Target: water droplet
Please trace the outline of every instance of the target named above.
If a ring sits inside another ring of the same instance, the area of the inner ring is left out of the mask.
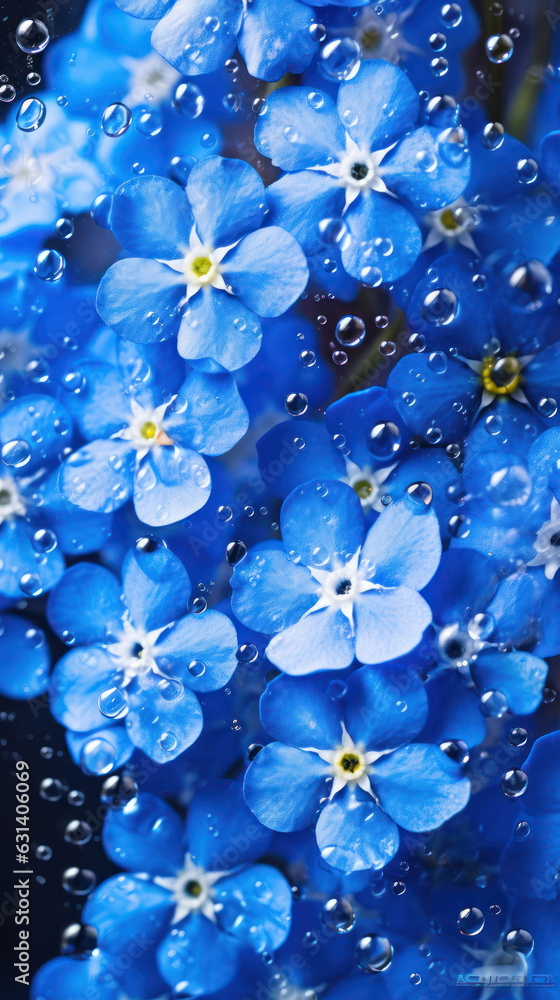
[[[486,41],[486,52],[490,61],[495,64],[501,64],[507,62],[512,56],[514,49],[514,43],[511,37],[507,34],[493,34]]]
[[[77,867],[71,867],[64,871],[62,877],[62,884],[65,891],[74,895],[83,896],[88,895],[95,887],[97,880],[94,872],[88,869],[81,869]]]
[[[515,727],[509,732],[508,739],[509,743],[513,746],[518,747],[524,746],[527,742],[527,731],[523,728],[519,727]]]
[[[99,711],[106,717],[112,719],[118,719],[123,718],[127,715],[129,708],[128,702],[122,691],[116,687],[111,687],[106,690],[99,696],[98,701]]]
[[[306,395],[300,392],[286,394],[284,405],[287,412],[292,416],[301,416],[307,411],[308,405],[308,400]]]
[[[462,10],[459,4],[455,3],[447,3],[442,6],[440,13],[440,17],[443,24],[448,28],[456,27],[462,22]]]
[[[59,238],[66,239],[71,238],[74,233],[74,225],[73,220],[63,217],[58,219],[55,225],[55,233]]]
[[[114,768],[117,758],[115,748],[106,740],[102,738],[93,738],[84,745],[81,752],[80,763],[83,770],[87,773],[99,775],[106,774]]]
[[[338,342],[345,347],[354,347],[361,343],[364,339],[366,331],[365,323],[361,317],[348,315],[341,318],[336,325],[335,336]]]
[[[41,554],[46,554],[54,551],[57,546],[57,538],[54,532],[49,529],[39,529],[33,534],[32,543],[35,550],[36,551]]]
[[[24,594],[30,597],[36,597],[41,595],[43,591],[43,587],[40,577],[35,573],[24,573],[20,579],[19,586]]]
[[[376,424],[372,429],[367,441],[368,449],[375,458],[380,461],[390,461],[398,451],[401,444],[401,435],[399,427],[390,421],[384,421]]]
[[[226,558],[228,563],[232,566],[234,566],[242,560],[247,555],[247,548],[244,542],[240,540],[234,540],[227,545],[226,550]]]
[[[62,955],[80,955],[85,956],[91,954],[97,945],[97,932],[92,926],[75,923],[66,927],[62,933],[60,945],[60,951]]]
[[[196,84],[189,82],[183,82],[177,88],[173,100],[173,106],[178,113],[187,118],[193,120],[199,117],[204,108],[204,97],[200,89]]]
[[[500,786],[503,793],[509,798],[516,798],[522,795],[526,791],[528,784],[528,777],[526,773],[517,768],[513,768],[506,771],[503,775],[500,781]]]
[[[476,907],[469,907],[461,910],[457,921],[457,926],[462,935],[469,936],[473,936],[477,935],[483,930],[485,922],[484,916],[481,910]]]
[[[17,112],[16,117],[16,124],[21,131],[30,132],[37,130],[42,124],[46,116],[46,108],[43,102],[38,98],[34,97],[24,99]]]
[[[533,159],[528,157],[517,160],[516,171],[519,182],[528,185],[534,183],[538,175],[538,163]]]
[[[93,833],[91,826],[85,821],[75,819],[69,822],[65,828],[64,839],[68,843],[80,846],[84,845],[91,840]]]
[[[107,106],[103,113],[101,123],[103,131],[107,137],[115,138],[124,134],[130,127],[132,120],[132,114],[129,108],[120,102],[116,102]]]
[[[438,288],[428,293],[424,299],[421,311],[424,319],[435,326],[446,325],[455,318],[457,309],[457,299],[453,291],[446,288]]]
[[[391,963],[393,955],[393,947],[387,938],[373,934],[362,937],[358,942],[355,951],[355,957],[358,965],[364,972],[375,974],[383,971],[389,967]]]
[[[36,72],[31,72],[27,74],[26,81],[30,86],[37,86],[41,83],[42,79],[40,74]]]
[[[258,754],[264,747],[260,744],[251,744],[248,748],[247,755],[249,762],[252,762]]]
[[[528,822],[524,821],[519,821],[514,828],[513,835],[516,840],[522,840],[529,836],[530,832],[530,827]]]
[[[26,18],[19,23],[16,29],[15,36],[16,42],[19,48],[24,52],[32,54],[38,53],[44,50],[48,45],[50,38],[49,30],[42,20],[35,18]]]
[[[35,855],[38,860],[43,861],[49,861],[52,857],[53,852],[51,847],[47,845],[38,845],[35,851]]]
[[[172,752],[177,746],[177,740],[173,733],[169,732],[163,732],[157,741],[162,750],[168,752]]]
[[[115,809],[122,809],[128,803],[137,797],[138,787],[132,777],[126,774],[120,775],[115,774],[105,780],[103,784],[100,797],[103,804]]]
[[[505,952],[517,952],[525,956],[529,956],[533,950],[534,944],[533,939],[530,933],[523,929],[513,929],[507,932],[502,942],[502,947]]]
[[[7,103],[12,101],[16,98],[16,93],[15,88],[11,85],[6,83],[1,85],[0,86],[0,101]]]
[[[359,70],[361,57],[361,50],[357,41],[349,36],[342,36],[326,43],[320,52],[317,64],[322,75],[329,80],[348,80],[353,78]]]
[[[39,789],[39,793],[42,798],[47,801],[55,802],[60,800],[64,793],[64,785],[59,779],[53,778],[45,778],[41,783]]]
[[[7,442],[2,446],[1,453],[2,461],[6,466],[16,468],[22,468],[30,461],[31,455],[31,450],[27,442],[22,439],[14,439]]]
[[[483,694],[481,698],[481,712],[487,717],[501,718],[504,713],[508,711],[508,705],[506,697],[502,692],[496,690],[494,691],[488,691]]]
[[[332,898],[325,903],[321,911],[320,917],[323,924],[329,929],[341,934],[345,934],[352,930],[355,924],[356,920],[355,914],[352,906],[348,900],[344,898]]]
[[[199,660],[192,660],[188,666],[188,671],[190,675],[196,678],[201,677],[205,673],[206,667],[203,661]]]
[[[66,264],[65,258],[56,250],[46,249],[39,252],[36,258],[34,266],[34,271],[38,278],[45,281],[56,281],[60,279],[64,271]]]

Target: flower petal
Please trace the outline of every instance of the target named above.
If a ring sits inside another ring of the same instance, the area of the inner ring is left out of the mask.
[[[262,824],[281,833],[303,829],[313,824],[320,800],[328,793],[328,766],[317,755],[277,743],[271,743],[262,748],[247,770],[244,781],[244,795],[246,803]]]
[[[101,280],[97,295],[97,309],[103,321],[120,336],[138,343],[155,343],[177,334],[180,322],[179,305],[186,292],[186,281],[180,273],[157,260],[133,257],[119,260],[109,268]]]
[[[344,154],[346,147],[344,130],[340,122],[335,103],[329,95],[319,90],[310,90],[302,86],[292,87],[287,86],[274,91],[267,98],[266,111],[258,117],[255,128],[255,144],[260,153],[270,158],[274,165],[286,171],[300,171],[320,164],[324,165]]]
[[[461,768],[436,746],[416,744],[401,748],[389,756],[381,759],[375,765],[371,780],[381,806],[403,829],[415,832],[422,832],[435,829],[467,805],[470,794],[470,781],[461,776]]]
[[[188,177],[186,190],[195,219],[197,233],[203,244],[207,244],[213,249],[229,246],[247,233],[258,229],[263,222],[266,206],[265,187],[257,171],[248,163],[241,160],[229,159],[218,156],[206,156],[195,163]]]
[[[317,821],[316,836],[321,855],[328,864],[346,874],[367,869],[380,869],[393,858],[399,848],[399,832],[393,820],[383,812],[370,796],[359,788],[351,790],[348,786],[325,805]]]
[[[419,591],[426,586],[438,567],[441,555],[441,545],[438,522],[435,513],[422,504],[407,497],[405,500],[392,503],[384,510],[368,532],[362,550],[360,564],[370,564],[376,568],[372,580],[385,587],[396,587],[405,586]]]
[[[134,177],[119,186],[112,198],[110,220],[112,232],[123,248],[135,257],[174,260],[181,258],[188,252],[190,235],[193,224],[193,216],[185,193],[177,184],[165,177],[155,176]]]
[[[284,314],[305,289],[309,275],[306,259],[299,245],[291,234],[276,226],[272,226],[250,233],[242,239],[236,247],[227,254],[222,263],[222,269],[225,281],[231,286],[235,295],[249,308],[259,316],[276,317]]]

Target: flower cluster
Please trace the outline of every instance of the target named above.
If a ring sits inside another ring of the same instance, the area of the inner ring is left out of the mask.
[[[31,970],[30,1000],[445,1000],[457,986],[517,988],[560,985],[558,724],[553,659],[560,655],[560,70],[553,31],[495,3],[489,12],[466,0],[92,0],[58,29],[52,18],[29,17],[15,26],[13,79],[1,77],[0,234],[0,693],[13,704],[26,701],[64,735],[69,769],[88,778],[103,804],[96,816],[107,867],[101,882],[85,864],[93,827],[85,819],[69,822],[64,841],[83,851],[84,867],[66,868],[61,891],[84,903],[62,935],[62,954]],[[537,82],[531,38],[550,33],[551,63]],[[23,853],[51,857],[22,830]]]

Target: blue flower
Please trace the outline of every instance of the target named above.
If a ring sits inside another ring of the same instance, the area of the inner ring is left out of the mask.
[[[421,334],[430,352],[401,359],[389,375],[387,390],[401,417],[415,433],[431,438],[436,427],[444,441],[461,440],[480,411],[490,407],[499,415],[501,400],[514,399],[554,420],[557,408],[553,397],[560,374],[560,354],[556,342],[556,311],[552,276],[538,261],[516,270],[513,282],[481,279],[464,260],[449,255],[436,260],[426,277],[421,280],[412,297],[408,314],[411,329]],[[539,281],[541,292],[536,299]]]
[[[12,599],[19,600],[46,592],[59,580],[65,568],[64,553],[76,555],[93,551],[100,547],[110,534],[111,517],[103,514],[86,517],[61,497],[56,487],[59,460],[66,443],[72,439],[73,427],[71,416],[61,403],[49,396],[40,393],[20,396],[0,414],[0,443],[2,447],[2,466],[0,470],[0,594]]]
[[[208,609],[202,614],[186,614],[192,586],[181,561],[159,542],[149,537],[140,540],[124,559],[122,588],[116,577],[104,567],[84,562],[69,568],[49,597],[47,613],[50,626],[69,645],[78,645],[59,660],[51,677],[50,700],[52,713],[70,732],[70,747],[86,769],[96,772],[98,760],[103,759],[101,774],[127,760],[135,745],[160,764],[173,759],[195,741],[203,728],[202,710],[195,692],[215,691],[225,685],[235,671],[237,642],[235,628],[225,615]]]
[[[560,734],[557,730],[537,740],[521,769],[528,781],[521,803],[521,811],[513,818],[511,838],[504,851],[502,862],[502,874],[507,888],[513,895],[538,899],[541,904],[549,899],[558,902],[558,872],[560,864],[560,813],[558,807],[558,766],[560,743]]]
[[[254,5],[244,0],[176,0],[119,0],[119,7],[133,16],[159,20],[152,33],[152,46],[183,74],[190,75],[206,74],[221,68],[233,55],[237,45],[252,76],[267,80],[278,80],[288,72],[299,73],[310,63],[318,45],[311,30],[314,21],[313,12],[307,5],[307,0],[283,0],[280,9],[275,0],[265,0]]]
[[[395,855],[399,846],[398,825],[415,833],[436,828],[465,806],[470,796],[470,782],[461,775],[461,768],[436,745],[411,743],[422,729],[427,716],[427,698],[422,682],[406,677],[406,701],[400,697],[402,674],[398,669],[362,667],[334,692],[335,682],[324,676],[299,678],[280,676],[270,683],[261,699],[261,717],[265,729],[279,741],[264,746],[251,764],[245,776],[244,793],[247,804],[263,824],[277,830],[292,831],[316,824],[317,843],[323,857],[331,866],[347,873],[370,868],[381,868]]]
[[[424,649],[427,662],[431,659],[437,673],[452,673],[468,687],[474,687],[480,695],[489,694],[501,715],[505,710],[522,715],[534,712],[540,704],[549,666],[544,661],[525,649],[535,644],[535,622],[538,594],[529,577],[522,573],[513,575],[500,582],[492,562],[481,553],[465,548],[453,548],[443,554],[439,567],[422,594],[432,607],[435,635],[431,651]],[[467,699],[463,689],[463,703],[465,707]]]
[[[191,371],[181,385],[184,369],[171,344],[148,345],[139,349],[126,344],[121,351],[119,368],[102,361],[86,360],[80,363],[78,391],[68,396],[68,404],[88,444],[72,453],[60,469],[58,483],[63,498],[87,511],[112,512],[120,508],[133,496],[136,513],[140,520],[151,525],[170,525],[200,509],[209,498],[211,485],[210,471],[201,453],[209,455],[221,454],[237,443],[247,429],[248,416],[232,375]]]
[[[154,343],[178,334],[178,349],[181,356],[212,372],[218,366],[232,371],[247,363],[258,351],[261,337],[260,317],[281,316],[305,288],[309,272],[302,253],[294,238],[276,226],[258,230],[265,217],[265,187],[254,169],[244,162],[212,156],[199,161],[190,171],[185,194],[174,182],[155,177],[130,180],[118,189],[112,201],[111,227],[125,249],[136,256],[120,260],[110,268],[100,284],[97,307],[104,321],[122,336],[139,343]]]
[[[372,285],[395,279],[411,267],[420,251],[422,242],[420,230],[410,211],[415,208],[435,209],[452,203],[462,192],[469,177],[469,157],[461,130],[416,126],[420,108],[419,96],[404,73],[384,60],[373,60],[363,65],[354,79],[341,83],[336,104],[326,93],[301,87],[281,88],[268,97],[265,112],[259,117],[255,131],[256,147],[287,173],[266,190],[272,220],[294,234],[308,256],[321,251],[320,230],[322,219],[344,219],[349,233],[342,243],[342,263],[350,275]]]
[[[99,946],[109,966],[118,969],[118,960],[137,936],[146,936],[150,944],[143,960],[162,981],[159,996],[166,984],[177,992],[197,996],[225,988],[235,976],[241,959],[248,952],[272,952],[282,944],[289,933],[292,896],[290,886],[277,869],[257,861],[265,852],[271,836],[252,815],[244,804],[240,785],[230,781],[211,781],[193,797],[184,829],[179,818],[162,799],[142,792],[121,810],[110,810],[103,826],[103,843],[109,858],[132,874],[111,876],[90,897],[84,909],[84,920],[97,930]]]
[[[1,619],[0,652],[2,667],[0,674],[0,693],[6,697],[16,699],[28,699],[35,698],[43,694],[47,688],[50,664],[50,655],[44,632],[35,626],[31,620],[11,614],[3,614]]]
[[[439,564],[441,549],[440,535],[436,515],[421,503],[408,499],[389,505],[366,534],[365,520],[358,494],[345,483],[312,481],[293,491],[282,506],[281,525],[284,547],[257,547],[234,568],[232,607],[237,618],[254,630],[273,636],[266,649],[268,660],[285,672],[298,675],[316,671],[348,668],[356,656],[362,663],[381,663],[402,655],[417,645],[431,618],[429,607],[418,593],[428,582]]]
[[[43,124],[34,131],[22,131],[15,122],[16,108],[11,114],[3,130],[2,163],[0,169],[1,190],[0,235],[4,241],[9,237],[12,243],[20,242],[28,230],[36,230],[40,238],[49,233],[60,214],[60,204],[64,202],[67,212],[80,212],[89,207],[101,184],[100,172],[92,156],[93,144],[86,134],[86,122],[69,118],[52,95],[42,95],[46,113]]]

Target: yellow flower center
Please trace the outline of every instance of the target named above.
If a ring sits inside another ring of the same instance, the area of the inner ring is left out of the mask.
[[[361,480],[353,484],[353,488],[355,492],[356,492],[360,499],[367,499],[371,495],[372,491],[372,484],[366,479]]]
[[[447,208],[441,213],[440,218],[441,223],[443,227],[449,231],[453,231],[459,228],[459,221],[458,223],[454,212],[451,208]]]
[[[375,26],[370,26],[363,31],[360,40],[360,45],[363,50],[372,50],[378,46],[381,39],[381,33]]]
[[[202,892],[202,887],[197,880],[189,880],[186,884],[185,889],[186,893],[191,896],[196,898],[200,896]]]
[[[338,765],[344,772],[353,774],[363,766],[361,758],[357,754],[350,752],[343,753],[338,762]]]
[[[152,421],[146,421],[142,426],[140,430],[142,437],[148,440],[153,439],[157,433],[157,429],[156,424]]]
[[[513,393],[519,385],[521,378],[521,367],[517,358],[513,356],[508,356],[498,359],[491,357],[484,360],[481,372],[481,378],[484,389],[491,394],[503,396]]]
[[[213,266],[212,261],[207,257],[201,256],[196,258],[191,262],[191,267],[194,274],[199,278],[206,276],[211,270]]]

